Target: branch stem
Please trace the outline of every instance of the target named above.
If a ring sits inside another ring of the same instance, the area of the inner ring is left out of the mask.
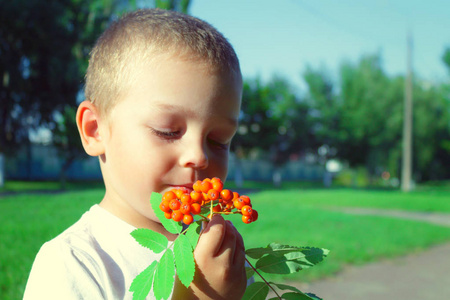
[[[249,265],[255,272],[264,282],[276,295],[278,298],[278,299],[282,300],[281,296],[277,293],[277,292],[272,286],[269,282],[266,281],[266,280],[257,270],[248,260],[249,259],[245,258],[246,261]]]

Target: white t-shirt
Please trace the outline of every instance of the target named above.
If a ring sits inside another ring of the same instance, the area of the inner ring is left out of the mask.
[[[93,205],[77,222],[55,238],[42,246],[34,261],[24,295],[24,300],[37,299],[56,299],[60,300],[81,299],[132,299],[132,293],[128,290],[134,278],[155,260],[160,258],[161,254],[155,254],[150,250],[139,245],[130,234],[135,228],[97,205]],[[152,299],[153,292],[149,293],[148,299]]]

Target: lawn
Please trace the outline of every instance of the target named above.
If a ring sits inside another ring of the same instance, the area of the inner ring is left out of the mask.
[[[359,264],[420,250],[434,244],[450,241],[450,228],[441,227],[419,222],[372,216],[357,216],[326,210],[327,206],[351,206],[405,209],[417,211],[439,211],[450,212],[448,201],[450,193],[444,189],[414,192],[409,194],[391,191],[336,189],[332,190],[318,189],[295,189],[284,190],[278,189],[251,194],[253,205],[259,211],[260,219],[252,224],[246,225],[239,222],[237,216],[234,222],[243,236],[247,247],[264,246],[271,242],[303,246],[317,246],[331,249],[330,257],[316,267],[298,273],[298,280],[312,280],[338,272],[347,264]],[[42,243],[52,238],[78,219],[90,206],[102,197],[102,189],[90,189],[64,193],[46,194],[18,194],[0,198],[0,278],[0,293],[3,299],[20,299],[35,255]]]

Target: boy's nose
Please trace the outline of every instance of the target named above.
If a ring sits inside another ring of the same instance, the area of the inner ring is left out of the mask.
[[[182,154],[180,158],[180,163],[183,167],[187,167],[197,169],[203,169],[207,168],[209,163],[208,156],[206,150],[205,145],[200,144],[196,145],[191,144],[183,149],[182,150]]]

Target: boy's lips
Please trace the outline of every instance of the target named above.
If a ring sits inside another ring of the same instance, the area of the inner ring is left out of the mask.
[[[187,183],[189,184],[174,185],[170,185],[171,189],[180,189],[184,190],[189,193],[192,191],[193,191],[193,183]]]

